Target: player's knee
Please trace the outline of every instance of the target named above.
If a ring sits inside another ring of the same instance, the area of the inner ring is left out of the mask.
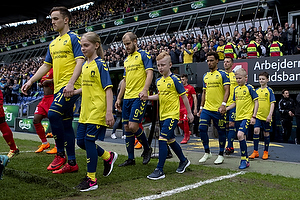
[[[255,135],[259,135],[260,131],[260,129],[258,128],[254,128],[254,133]]]
[[[234,127],[235,125],[235,123],[231,121],[229,123],[229,127]]]
[[[169,139],[167,142],[168,145],[174,142],[175,142],[175,138],[171,138],[173,139]]]
[[[83,139],[77,139],[77,144],[80,148],[85,150],[85,140]]]
[[[239,141],[243,140],[245,137],[243,136],[245,136],[244,132],[239,131],[237,134],[237,137]]]
[[[270,136],[270,133],[268,132],[264,132],[264,137],[266,137]]]
[[[199,131],[200,133],[207,132],[208,128],[206,125],[200,125],[199,127]]]
[[[129,123],[128,126],[130,132],[135,133],[138,131],[139,127],[138,123]]]

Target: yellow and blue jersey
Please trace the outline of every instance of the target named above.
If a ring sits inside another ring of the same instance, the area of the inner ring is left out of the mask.
[[[53,68],[54,93],[57,93],[62,87],[66,86],[73,74],[76,64],[76,59],[80,58],[84,59],[84,55],[81,51],[80,40],[79,36],[73,32],[70,31],[65,34],[56,38],[49,44],[48,49],[44,63],[52,66]],[[80,76],[73,87],[80,88],[81,83]]]
[[[180,108],[179,97],[185,94],[186,92],[184,87],[180,80],[176,75],[172,74],[166,78],[162,77],[158,78],[156,81],[156,85],[158,89],[159,101],[159,108],[160,120],[162,121],[168,119],[168,118],[175,119],[179,120],[179,112]]]
[[[235,73],[233,72],[232,72],[228,73],[228,74],[230,82],[230,93],[226,106],[228,106],[232,104],[233,102],[233,100],[234,88],[238,86],[237,81],[236,83]]]
[[[247,83],[248,84],[246,84],[242,86],[237,86],[234,91],[233,101],[236,103],[236,116],[235,120],[238,121],[245,120],[243,119],[249,120],[251,119],[253,115],[254,105],[254,100],[258,99],[258,96],[253,86]]]
[[[106,126],[106,108],[107,110],[106,94],[105,90],[110,87],[113,87],[110,77],[108,68],[103,60],[99,57],[89,63],[85,62],[82,67],[82,95],[81,110],[79,120],[80,123],[86,123],[99,125]]]
[[[151,55],[147,52],[142,50],[137,50],[126,58],[124,62],[124,76],[126,81],[126,85],[124,99],[128,99],[139,98],[139,93],[143,90],[145,83],[146,77],[146,70],[153,70],[152,61]]]
[[[218,111],[218,109],[221,105],[223,101],[224,95],[225,94],[224,87],[225,85],[229,85],[230,83],[228,75],[226,72],[220,69],[217,69],[216,71],[210,72],[205,73],[203,77],[203,90],[205,90],[205,100],[204,109],[211,111]]]
[[[266,120],[268,116],[270,111],[271,103],[275,103],[276,101],[275,96],[273,90],[269,87],[267,87],[263,89],[262,88],[258,88],[257,87],[256,92],[258,96],[259,107],[258,110],[257,115],[256,117],[261,120],[266,121]]]

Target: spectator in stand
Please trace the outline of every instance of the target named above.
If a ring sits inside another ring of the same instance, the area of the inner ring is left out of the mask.
[[[18,80],[16,79],[14,79],[14,85],[12,87],[12,94],[11,92],[12,96],[12,103],[16,103],[15,104],[19,101],[18,100],[20,85],[18,84]]]
[[[251,41],[250,42],[247,46],[247,56],[248,60],[250,58],[258,58],[260,57],[262,53],[261,48],[259,44],[255,42],[255,37],[251,37]]]
[[[223,39],[219,39],[219,43],[217,48],[216,51],[217,52],[219,56],[219,60],[222,60],[220,61],[224,60],[225,57],[224,56],[225,42]]]
[[[3,99],[6,95],[6,90],[7,84],[6,83],[6,79],[3,77],[2,79],[1,77],[0,88],[3,95]]]
[[[200,50],[198,50],[198,46],[195,46],[194,50],[193,59],[193,63],[198,62],[200,62]]]
[[[238,59],[247,59],[247,45],[243,45],[245,46],[242,46],[241,50],[238,55]]]
[[[193,61],[193,56],[194,52],[192,48],[191,50],[191,44],[187,44],[187,48],[183,47],[183,63],[185,64],[192,63]]]
[[[207,53],[209,52],[208,46],[203,47],[200,51],[200,62],[202,62],[206,61],[207,57]]]
[[[291,25],[287,30],[287,45],[288,55],[292,55],[294,53],[293,50],[295,46],[295,37],[297,33],[297,29],[296,31],[295,26],[296,25],[292,24]]]
[[[172,64],[179,64],[179,57],[181,52],[177,47],[175,42],[173,42],[172,45],[172,47],[169,53],[171,57]]]

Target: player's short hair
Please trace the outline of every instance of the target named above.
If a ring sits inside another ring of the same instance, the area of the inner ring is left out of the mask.
[[[210,56],[215,56],[213,57],[217,60],[219,60],[219,56],[217,52],[212,51],[207,53],[207,57]]]
[[[225,61],[226,58],[231,60],[232,64],[234,62],[233,58],[228,56],[227,55],[224,59]]]
[[[285,91],[289,91],[287,89],[283,89],[282,92],[283,95],[285,92]]]
[[[167,51],[162,51],[156,58],[157,62],[158,61],[166,57],[167,58],[170,60],[171,63],[171,57]]]
[[[262,72],[258,75],[261,76],[265,76],[268,80],[269,78],[269,74],[265,71],[263,72]]]
[[[82,38],[84,37],[90,42],[94,44],[98,43],[99,44],[99,48],[96,51],[98,56],[99,56],[103,59],[104,59],[104,55],[103,50],[101,43],[101,39],[100,39],[99,35],[94,32],[88,32],[84,34],[83,33]]]
[[[236,70],[235,75],[247,76],[247,73],[245,69],[243,68],[238,68],[240,69]]]
[[[188,75],[187,74],[183,74],[179,77],[183,78],[187,78],[188,80]]]
[[[137,40],[137,37],[135,33],[131,32],[128,32],[124,34],[122,38],[123,41],[127,35],[129,37],[131,41]]]
[[[72,17],[71,14],[67,8],[63,6],[58,6],[60,7],[53,7],[50,11],[50,16],[51,14],[51,13],[55,11],[59,11],[61,15],[65,18],[67,17],[69,20],[70,23]]]

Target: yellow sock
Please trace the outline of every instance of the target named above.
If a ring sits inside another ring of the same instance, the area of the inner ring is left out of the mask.
[[[96,172],[87,172],[87,176],[90,178],[91,178],[92,181],[96,181],[95,175],[96,177]]]
[[[100,157],[104,160],[108,160],[110,157],[111,156],[109,152],[108,151],[104,151],[103,155]]]

